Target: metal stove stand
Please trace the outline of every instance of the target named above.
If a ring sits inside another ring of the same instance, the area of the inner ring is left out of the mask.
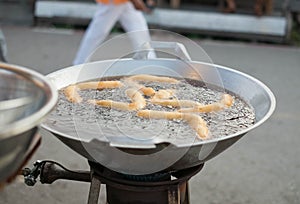
[[[88,200],[88,204],[97,204],[101,187],[101,184],[106,184],[107,204],[190,204],[188,180],[203,168],[204,164],[175,172],[162,172],[146,175],[132,175],[122,174],[111,170],[97,163],[89,162],[91,169],[90,171],[74,171],[67,169],[57,162],[49,161],[36,161],[32,170],[27,168],[22,171],[27,185],[33,186],[36,182],[38,175],[42,184],[50,184],[59,179],[63,179],[88,182],[91,182]]]

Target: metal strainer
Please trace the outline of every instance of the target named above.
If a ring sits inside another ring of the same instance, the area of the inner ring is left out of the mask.
[[[6,180],[10,176],[15,173],[23,162],[24,156],[28,149],[36,132],[37,128],[36,127],[41,121],[52,109],[55,105],[57,100],[57,94],[56,90],[46,79],[43,75],[29,69],[9,64],[0,63],[0,183]]]

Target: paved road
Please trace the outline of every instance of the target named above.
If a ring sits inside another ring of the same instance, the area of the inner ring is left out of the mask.
[[[300,124],[300,111],[299,106],[300,93],[299,89],[300,85],[300,49],[286,46],[254,44],[231,42],[208,41],[195,41],[202,46],[215,63],[225,65],[250,74],[264,82],[272,89],[277,98],[277,109],[271,118],[261,126],[249,133],[231,148],[207,163],[202,171],[191,180],[191,200],[193,204],[217,204],[221,203],[232,204],[260,204],[264,203],[273,204],[300,204],[300,198]],[[70,65],[74,56],[83,33],[79,31],[42,29],[36,29],[25,27],[2,27],[7,39],[9,62],[29,67],[42,73],[46,74]],[[51,185],[44,185],[38,184],[32,188],[26,186],[18,180],[0,192],[0,204],[49,203],[53,204],[60,203],[86,203],[89,188],[88,184],[76,182],[57,182]],[[43,143],[32,160],[41,159],[50,159],[58,161],[72,169],[87,169],[88,165],[84,159],[65,146],[55,138],[43,131]]]

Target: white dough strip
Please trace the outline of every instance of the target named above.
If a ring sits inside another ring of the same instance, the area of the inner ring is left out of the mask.
[[[124,81],[127,86],[140,90],[144,95],[151,97],[156,93],[154,89],[150,87],[146,87],[134,81],[130,80],[129,81],[127,77]]]
[[[108,89],[118,88],[124,85],[119,81],[95,81],[93,82],[84,82],[72,85],[70,85],[64,89],[64,93],[67,99],[68,100],[73,103],[79,103],[83,101],[83,100],[79,93],[80,90],[93,89],[97,90]]]
[[[138,75],[134,75],[127,78],[127,80],[129,80],[141,82],[161,82],[170,83],[174,84],[179,83],[179,80],[172,78],[168,77],[164,77],[149,75],[145,74],[142,74]]]
[[[165,100],[153,99],[152,98],[151,103],[158,105],[164,106],[179,107],[189,107],[200,106],[203,105],[195,101],[189,100],[175,100],[177,99]]]
[[[146,101],[142,95],[138,90],[132,89],[127,89],[125,92],[127,96],[131,99],[132,103],[116,102],[118,101],[108,100],[89,100],[88,102],[92,104],[97,105],[104,107],[111,108],[124,111],[131,111],[143,109],[146,105]]]
[[[195,106],[192,108],[186,108],[180,109],[177,111],[184,113],[196,112],[201,113],[207,113],[220,111],[233,105],[234,101],[232,96],[228,94],[224,94],[219,102],[206,105],[199,105]]]
[[[187,113],[173,112],[161,111],[145,110],[141,110],[137,112],[137,116],[139,117],[151,119],[165,119],[169,120],[180,119],[184,120],[189,123],[190,126],[196,131],[199,138],[204,139],[208,139],[209,137],[209,131],[206,122],[198,115]]]

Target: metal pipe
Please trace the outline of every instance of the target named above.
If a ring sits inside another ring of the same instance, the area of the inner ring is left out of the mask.
[[[91,178],[90,173],[89,171],[72,171],[55,162],[46,162],[42,165],[40,175],[40,180],[42,184],[51,184],[55,181],[61,179],[78,181],[87,182],[91,182]]]
[[[86,182],[91,182],[91,175],[90,171],[73,171],[66,168],[60,164],[56,162],[52,161],[36,161],[33,168],[32,169],[28,168],[23,169],[22,174],[24,177],[24,182],[29,186],[34,186],[36,182],[37,177],[39,176],[42,184],[51,184],[55,181],[61,179]]]

